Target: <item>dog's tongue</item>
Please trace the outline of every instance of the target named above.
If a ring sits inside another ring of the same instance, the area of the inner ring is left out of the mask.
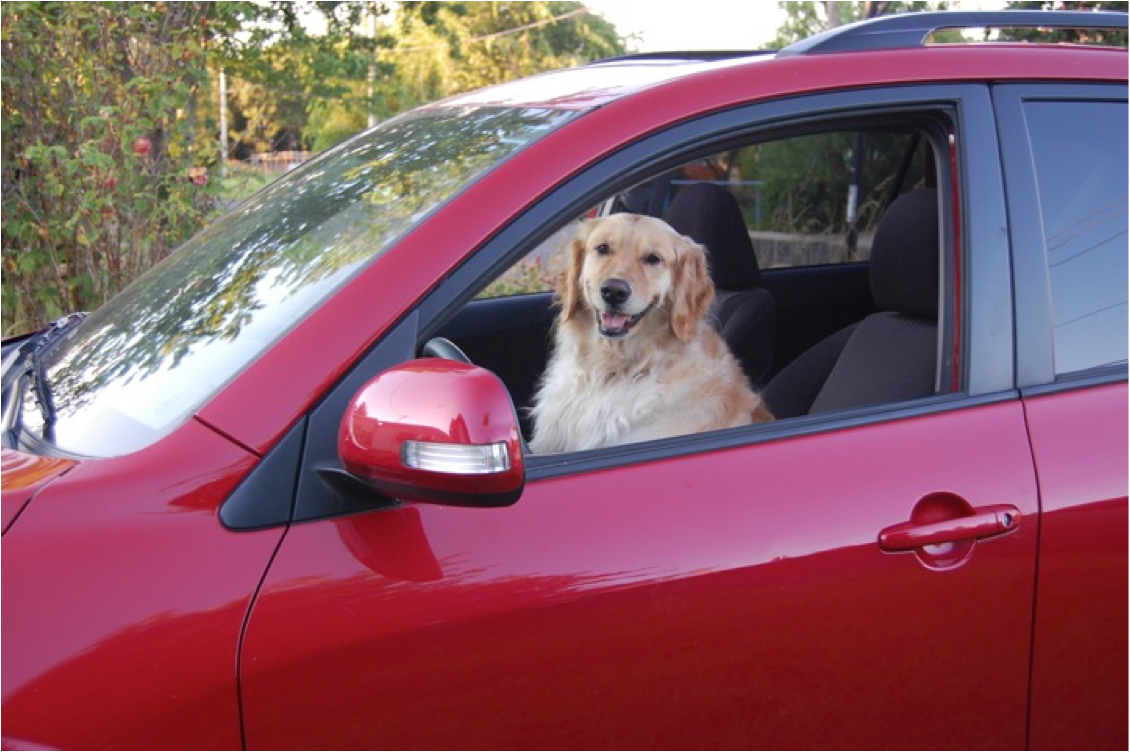
[[[601,325],[604,330],[614,332],[623,329],[627,324],[630,317],[622,314],[607,312],[600,313]]]

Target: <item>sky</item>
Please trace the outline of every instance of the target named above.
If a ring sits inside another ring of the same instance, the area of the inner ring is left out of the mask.
[[[785,17],[780,3],[744,0],[585,0],[585,4],[593,11],[615,25],[622,36],[637,34],[642,38],[637,42],[636,52],[646,52],[681,50],[746,50],[755,49],[774,38],[778,27]]]
[[[648,52],[679,50],[703,51],[708,50],[747,50],[756,49],[772,40],[785,17],[783,3],[758,0],[583,0],[590,9],[612,23],[623,37],[634,33],[640,36],[635,51]],[[1004,2],[987,1],[951,3],[964,9],[996,9],[1005,6]]]

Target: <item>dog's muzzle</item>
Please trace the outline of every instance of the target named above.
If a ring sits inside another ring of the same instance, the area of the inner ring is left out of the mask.
[[[648,305],[645,309],[634,315],[623,313],[618,309],[631,297],[631,287],[625,280],[611,278],[604,281],[600,287],[600,295],[603,302],[607,307],[603,310],[598,311],[598,329],[600,334],[608,338],[618,338],[624,336],[654,307],[654,303]]]
[[[639,313],[632,316],[612,311],[603,311],[598,314],[598,328],[601,335],[610,338],[624,337],[654,306],[650,305]]]

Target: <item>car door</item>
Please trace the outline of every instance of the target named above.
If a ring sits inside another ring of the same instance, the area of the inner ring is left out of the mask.
[[[1035,533],[1034,490],[1020,404],[1007,403],[831,431],[823,434],[532,480],[518,505],[499,510],[416,507],[369,512],[291,529],[260,595],[245,646],[244,705],[249,747],[307,748],[637,748],[810,747],[1023,746]],[[1015,534],[979,544],[969,561],[952,569],[925,567],[913,553],[884,553],[876,541],[879,531],[909,519],[916,502],[942,490],[975,505],[1012,504],[1024,518]]]
[[[1013,134],[1005,149],[1018,285],[1023,286],[1019,360],[1042,505],[1039,579],[1034,640],[1031,745],[1035,748],[1109,749],[1127,747],[1127,452],[1127,90],[1125,85],[1061,84],[1000,87],[994,94],[1004,134]]]
[[[1009,282],[1002,193],[988,94],[982,87],[965,86],[838,94],[787,105],[797,121],[889,106],[945,108],[957,130],[959,170],[941,172],[962,187],[959,204],[944,198],[947,216],[960,217],[963,278],[948,274],[945,295],[957,306],[959,279],[974,278],[945,327],[960,319],[960,390],[927,399],[575,455],[527,457],[527,483],[517,504],[496,510],[431,505],[342,505],[290,526],[261,588],[244,637],[240,672],[247,747],[328,748],[900,748],[1019,747],[1025,745],[1037,534],[1037,493],[1023,405],[1011,385],[1011,311],[998,298]],[[766,113],[756,107],[702,119],[642,143],[602,169],[624,174],[677,143],[687,147],[725,129],[719,119],[755,122]],[[441,302],[475,273],[473,264],[453,276],[379,347],[374,360],[392,363],[409,356]],[[304,467],[333,462],[332,436],[343,409],[328,399],[306,429]],[[608,174],[595,168],[544,200],[584,205]],[[533,211],[481,250],[483,268],[515,238],[537,233],[538,213]],[[982,524],[995,535],[940,542],[930,532]],[[959,258],[953,223],[943,223],[950,264]]]

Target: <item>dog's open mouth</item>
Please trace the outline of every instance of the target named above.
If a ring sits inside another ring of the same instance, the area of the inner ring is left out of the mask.
[[[617,338],[625,336],[647,314],[652,310],[655,304],[651,304],[636,315],[629,315],[614,311],[601,311],[598,316],[598,328],[601,335],[610,338]]]

